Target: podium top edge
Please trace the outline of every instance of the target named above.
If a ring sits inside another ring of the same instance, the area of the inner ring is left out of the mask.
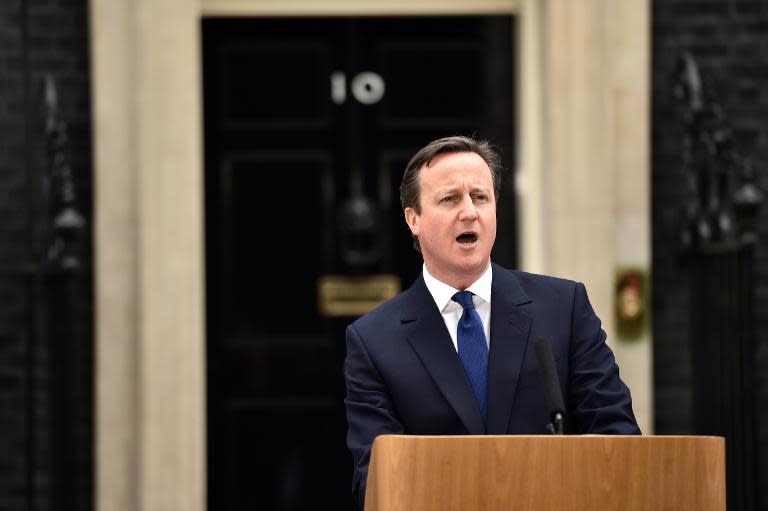
[[[678,440],[682,439],[713,440],[723,441],[726,439],[722,436],[700,435],[602,435],[596,434],[574,435],[393,435],[379,435],[377,438],[433,440],[451,440],[470,439],[474,440],[493,439],[551,439],[556,440],[593,439],[597,438],[614,439],[657,440],[671,439]]]

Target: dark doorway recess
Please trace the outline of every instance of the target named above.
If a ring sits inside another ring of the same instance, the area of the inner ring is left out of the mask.
[[[514,19],[509,17],[206,19],[203,24],[205,142],[209,508],[219,510],[259,509],[264,510],[351,509],[351,460],[344,443],[346,425],[343,410],[344,327],[355,317],[325,317],[318,308],[318,279],[325,275],[395,275],[406,289],[421,270],[421,257],[415,252],[399,206],[399,182],[407,159],[428,140],[451,134],[467,134],[492,140],[501,149],[507,169],[514,168]],[[511,175],[507,175],[499,207],[499,228],[494,259],[507,266],[516,265],[515,207]]]

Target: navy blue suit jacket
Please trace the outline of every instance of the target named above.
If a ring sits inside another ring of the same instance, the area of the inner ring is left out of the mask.
[[[630,392],[622,381],[612,352],[605,343],[606,336],[590,304],[583,284],[561,279],[508,270],[494,264],[492,277],[487,428],[483,423],[475,398],[442,317],[421,275],[409,289],[347,327],[345,372],[347,391],[345,402],[348,425],[347,443],[354,459],[353,492],[363,505],[372,441],[380,434],[448,435],[483,434],[547,434],[548,412],[533,343],[538,336],[550,338],[566,407],[566,432],[600,434],[640,434],[632,409]]]

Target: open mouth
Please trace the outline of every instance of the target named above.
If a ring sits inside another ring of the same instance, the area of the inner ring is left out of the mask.
[[[472,232],[466,232],[461,234],[456,238],[457,242],[463,245],[469,245],[477,241],[478,237],[476,233]]]

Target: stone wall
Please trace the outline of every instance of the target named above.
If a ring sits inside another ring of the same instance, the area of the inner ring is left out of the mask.
[[[736,151],[750,160],[763,190],[768,190],[768,19],[768,2],[740,0],[654,0],[652,12],[652,172],[654,351],[656,433],[661,434],[688,433],[692,432],[691,355],[698,345],[691,335],[689,281],[687,269],[679,249],[680,215],[685,192],[685,185],[681,159],[683,134],[676,115],[672,86],[676,62],[683,52],[690,52],[698,64],[707,90],[721,105],[732,130]],[[768,273],[768,207],[764,206],[760,215],[754,284],[756,329],[754,354],[755,388],[757,481],[765,481],[768,476],[768,370]],[[757,509],[768,509],[768,486],[757,484]]]

